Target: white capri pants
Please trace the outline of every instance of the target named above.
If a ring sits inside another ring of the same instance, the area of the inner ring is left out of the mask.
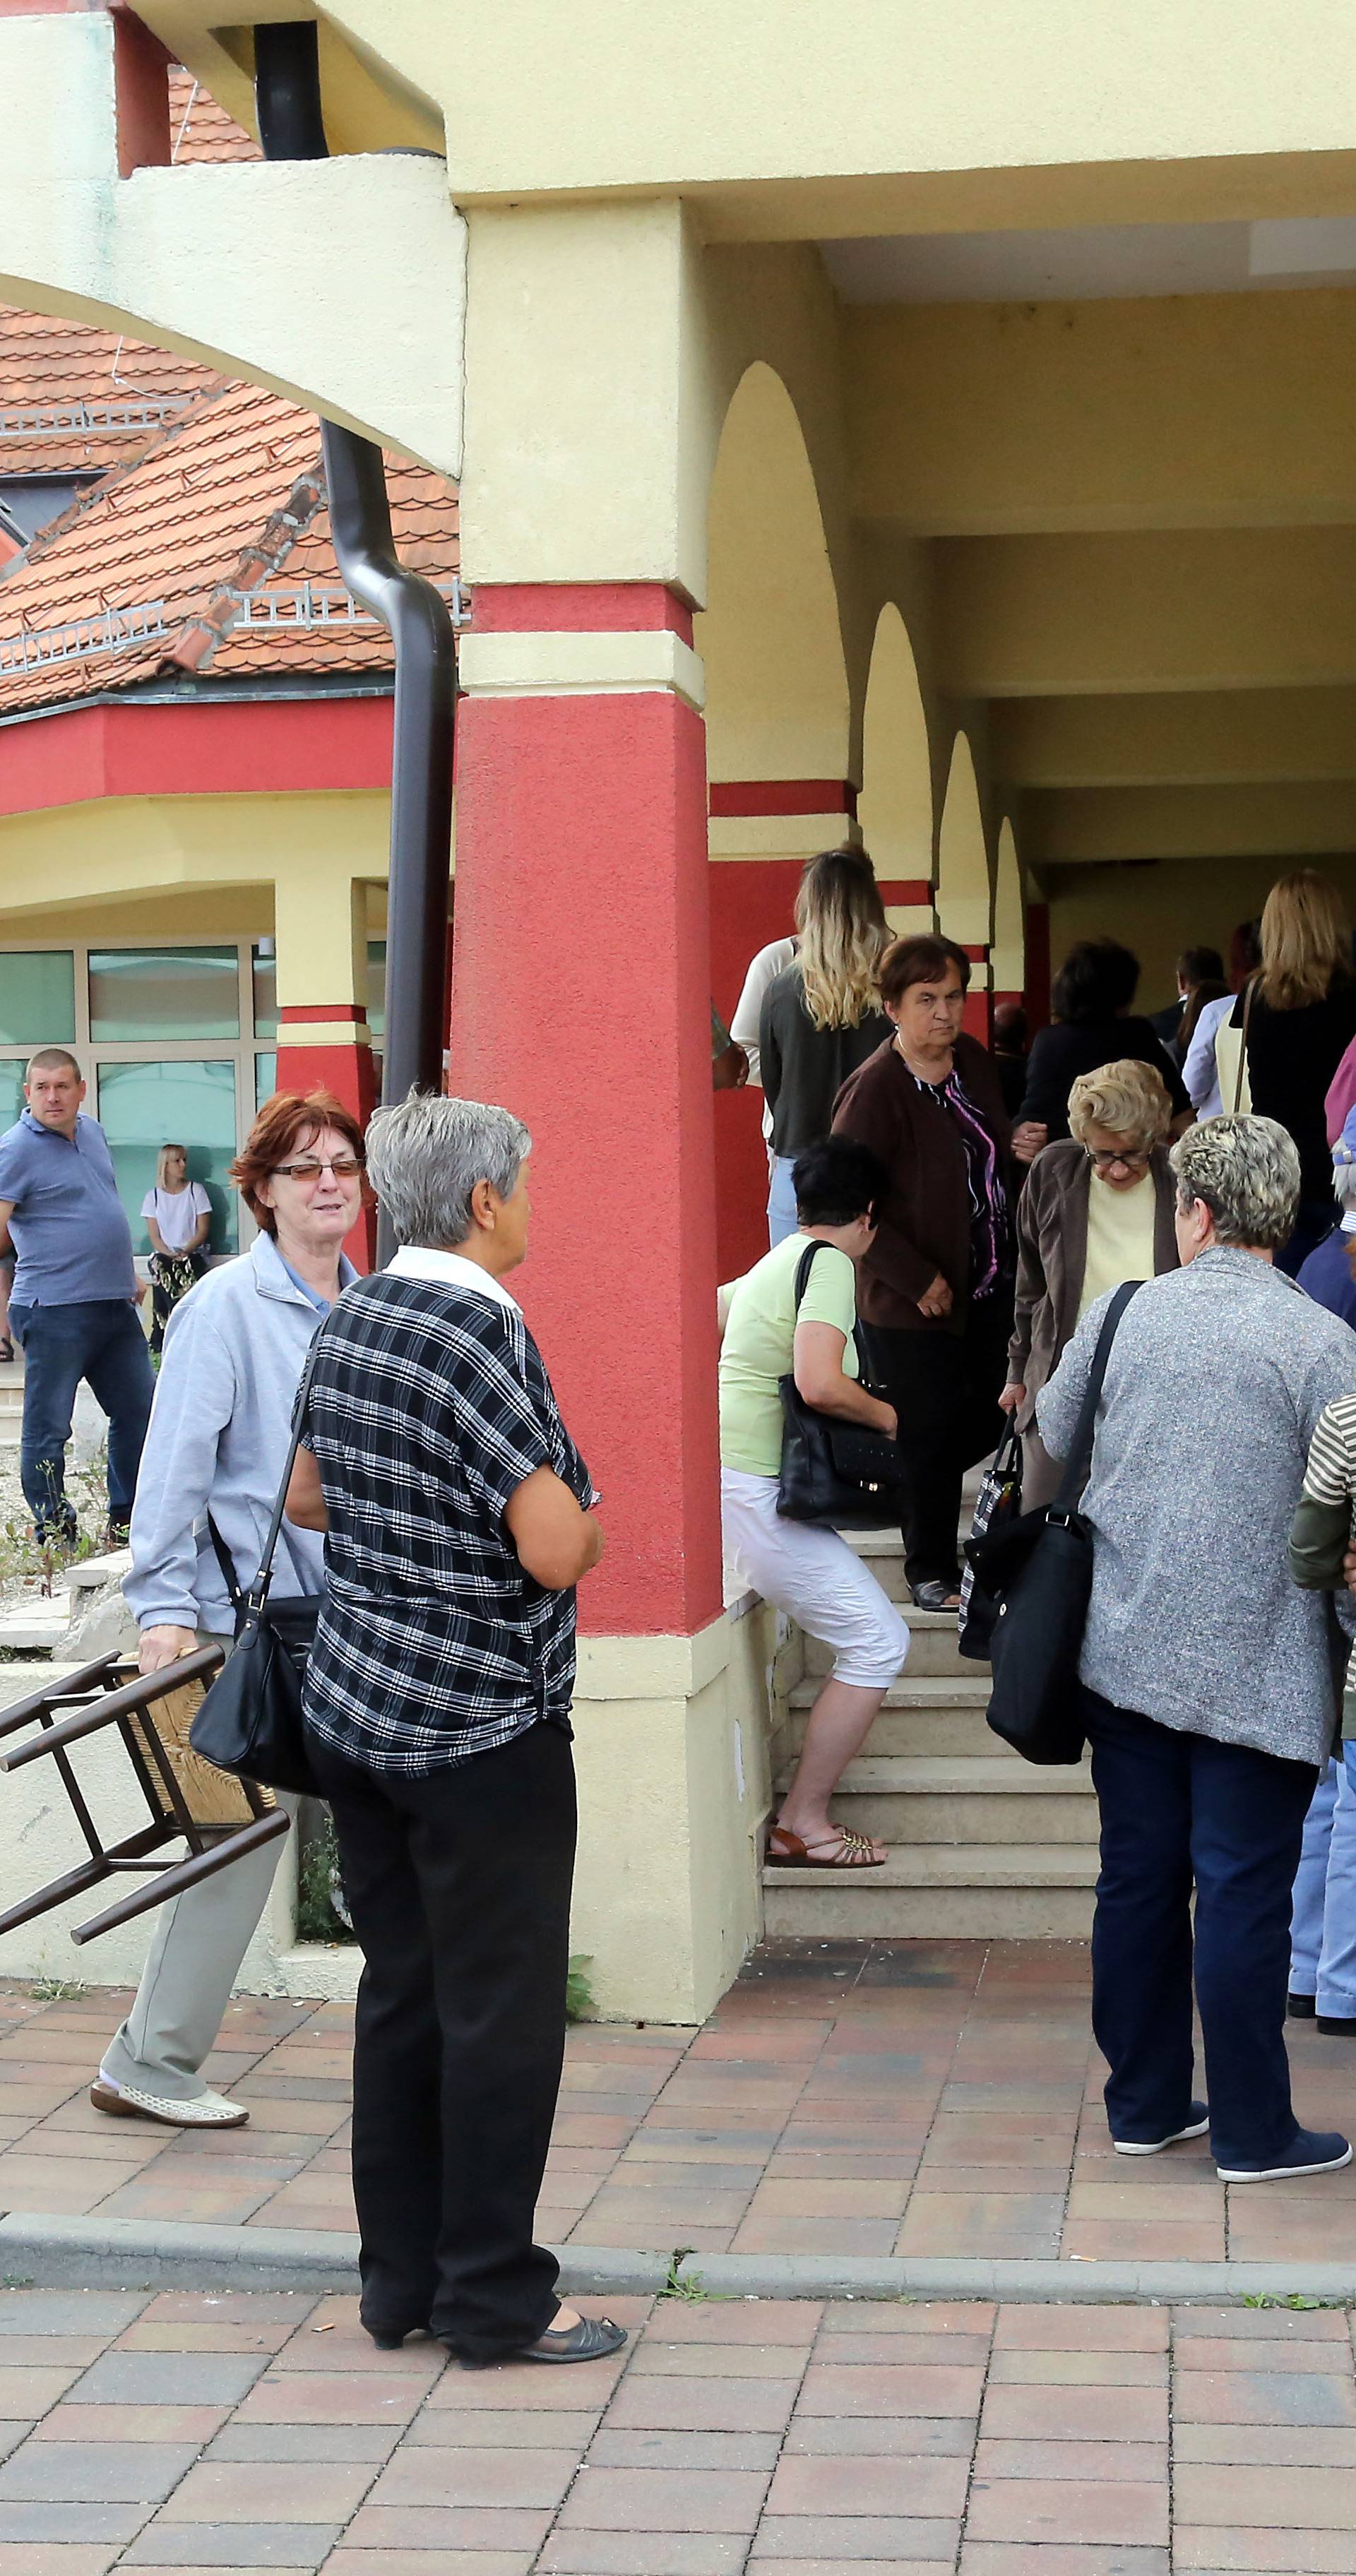
[[[771,1604],[791,1615],[808,1634],[835,1649],[834,1679],[857,1688],[887,1688],[901,1669],[909,1651],[910,1633],[903,1617],[859,1556],[835,1530],[782,1517],[777,1513],[777,1479],[723,1468],[721,1482],[725,1555],[738,1577]]]

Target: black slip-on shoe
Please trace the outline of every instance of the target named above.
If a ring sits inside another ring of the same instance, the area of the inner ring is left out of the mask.
[[[1317,2133],[1300,2130],[1288,2149],[1271,2162],[1228,2166],[1217,2162],[1217,2171],[1222,2181],[1241,2184],[1273,2179],[1288,2179],[1300,2174],[1340,2170],[1352,2161],[1351,2143],[1340,2133]]]
[[[1200,2137],[1208,2131],[1209,2119],[1207,2104],[1194,2100],[1189,2107],[1187,2124],[1155,2140],[1147,2141],[1135,2141],[1112,2138],[1115,2152],[1124,2155],[1141,2157],[1157,2155],[1175,2143]]]
[[[627,2331],[610,2320],[582,2318],[573,2328],[548,2330],[532,2344],[516,2352],[484,2360],[462,2357],[462,2369],[479,2369],[496,2366],[500,2362],[532,2361],[559,2364],[589,2361],[607,2357],[619,2350],[627,2339]]]
[[[1356,2017],[1316,2014],[1315,2018],[1316,2028],[1320,2034],[1342,2038],[1356,2038]]]
[[[1292,1992],[1287,1995],[1287,2018],[1297,2021],[1307,2021],[1316,2019],[1316,1999],[1314,1995]]]

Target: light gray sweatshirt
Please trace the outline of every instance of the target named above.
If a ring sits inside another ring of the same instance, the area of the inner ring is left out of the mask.
[[[1310,1764],[1326,1760],[1333,1729],[1333,1677],[1324,1600],[1294,1586],[1286,1546],[1314,1430],[1325,1404],[1356,1391],[1356,1334],[1268,1263],[1239,1248],[1218,1246],[1140,1287],[1117,1328],[1098,1410],[1091,1473],[1081,1506],[1094,1534],[1094,1576],[1080,1669],[1083,1683],[1115,1704],[1174,1728]],[[1088,1310],[1036,1404],[1039,1433],[1052,1456],[1067,1457],[1110,1291]]]
[[[293,1279],[270,1236],[261,1233],[245,1257],[209,1272],[171,1313],[138,1480],[131,1525],[132,1570],[124,1580],[124,1594],[141,1628],[167,1623],[229,1636],[236,1621],[205,1523],[208,1508],[232,1556],[242,1590],[257,1571],[289,1445],[293,1405],[307,1353],[324,1314]],[[274,1560],[274,1598],[323,1590],[323,1535],[295,1529],[284,1519]],[[345,1259],[341,1264],[341,1287],[358,1275]]]

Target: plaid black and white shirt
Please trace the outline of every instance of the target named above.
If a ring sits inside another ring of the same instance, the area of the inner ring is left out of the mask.
[[[546,1591],[525,1572],[503,1523],[504,1506],[527,1476],[545,1464],[586,1504],[595,1499],[588,1471],[564,1427],[543,1362],[515,1301],[490,1275],[460,1256],[405,1246],[386,1271],[347,1288],[324,1330],[308,1403],[306,1441],[317,1459],[329,1517],[326,1557],[328,1591],[307,1669],[304,1702],[307,1725],[349,1760],[372,1770],[422,1774],[507,1742],[542,1719],[568,1728],[575,1667],[574,1591]]]

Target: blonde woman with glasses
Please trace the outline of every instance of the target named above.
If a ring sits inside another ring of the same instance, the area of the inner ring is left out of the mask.
[[[1083,1316],[1096,1299],[1126,1280],[1153,1277],[1179,1265],[1174,1226],[1175,1189],[1166,1147],[1174,1110],[1165,1084],[1152,1066],[1125,1058],[1075,1080],[1069,1098],[1070,1138],[1047,1146],[1032,1164],[1017,1216],[1018,1268],[1007,1381],[998,1400],[1023,1436],[1023,1504],[1030,1510],[1052,1501],[1062,1470],[1046,1453],[1035,1425],[1036,1401]]]
[[[820,854],[807,867],[796,900],[797,953],[793,962],[766,988],[759,1019],[759,1069],[771,1122],[768,1222],[772,1249],[796,1231],[798,1222],[791,1173],[798,1155],[830,1133],[835,1097],[843,1084],[893,1033],[880,1001],[878,972],[891,937],[870,859],[862,849],[840,848]]]

